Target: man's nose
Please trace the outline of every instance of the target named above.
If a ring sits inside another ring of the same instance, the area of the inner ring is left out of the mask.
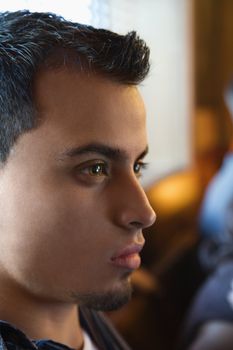
[[[118,224],[126,228],[131,230],[136,229],[143,229],[150,226],[155,222],[156,218],[156,214],[151,206],[143,188],[137,179],[133,178],[125,183],[118,192],[117,197],[118,205],[117,216]]]

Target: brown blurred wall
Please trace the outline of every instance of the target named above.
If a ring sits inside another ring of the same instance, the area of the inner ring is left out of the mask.
[[[195,104],[197,108],[208,108],[214,111],[214,117],[218,126],[220,146],[227,147],[232,131],[228,112],[224,104],[223,97],[223,92],[225,87],[231,76],[233,77],[233,0],[194,0],[194,30],[195,36],[194,40],[195,50]]]
[[[223,96],[224,91],[230,79],[233,78],[233,0],[191,0],[193,5],[194,61],[194,125],[193,149],[194,161],[198,168],[202,185],[204,190],[221,165],[225,154],[231,149],[233,151],[233,124],[225,104]]]

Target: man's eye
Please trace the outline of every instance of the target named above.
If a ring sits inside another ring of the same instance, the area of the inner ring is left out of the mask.
[[[147,168],[147,164],[141,161],[140,161],[134,164],[134,172],[136,175],[136,176],[140,177],[142,174],[142,170],[146,169]]]
[[[102,161],[95,160],[97,161],[89,161],[82,164],[81,164],[75,168],[75,172],[74,173],[76,180],[85,185],[89,186],[101,183],[105,181],[110,175],[110,172],[108,164]]]
[[[78,174],[82,176],[85,175],[85,176],[98,177],[105,177],[109,175],[109,171],[108,166],[105,162],[96,160],[98,161],[92,162],[87,162],[83,164],[82,164],[76,168],[76,172],[77,176]]]
[[[106,164],[102,163],[97,163],[93,165],[92,165],[87,168],[88,174],[92,176],[106,176],[108,175],[107,168]]]

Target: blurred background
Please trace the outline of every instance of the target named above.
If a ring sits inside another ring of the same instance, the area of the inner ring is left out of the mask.
[[[137,30],[140,36],[145,39],[151,49],[151,71],[149,76],[140,88],[145,100],[148,117],[148,131],[150,154],[147,160],[151,164],[143,179],[143,184],[158,218],[156,224],[145,233],[147,242],[143,255],[143,267],[133,277],[135,292],[131,302],[120,310],[107,315],[125,337],[134,350],[146,350],[155,349],[162,350],[175,350],[178,343],[185,315],[194,294],[205,277],[198,260],[197,249],[200,239],[198,220],[200,208],[207,186],[221,167],[225,155],[233,150],[232,124],[223,96],[226,85],[233,76],[233,0],[227,0],[59,0],[16,0],[0,1],[0,11],[24,9],[54,12],[72,20],[86,23],[124,33],[130,30]]]

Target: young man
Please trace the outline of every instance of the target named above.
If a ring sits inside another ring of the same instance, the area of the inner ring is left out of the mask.
[[[138,179],[144,166],[143,159],[148,149],[145,125],[145,112],[143,102],[136,86],[147,75],[149,68],[149,51],[144,42],[133,32],[123,36],[104,30],[69,22],[52,14],[23,12],[5,13],[0,15],[0,70],[1,74],[0,99],[0,316],[0,349],[124,349],[128,348],[97,311],[90,310],[110,310],[118,307],[129,301],[131,294],[130,275],[140,264],[140,252],[144,244],[142,229],[153,224],[155,217]]]

